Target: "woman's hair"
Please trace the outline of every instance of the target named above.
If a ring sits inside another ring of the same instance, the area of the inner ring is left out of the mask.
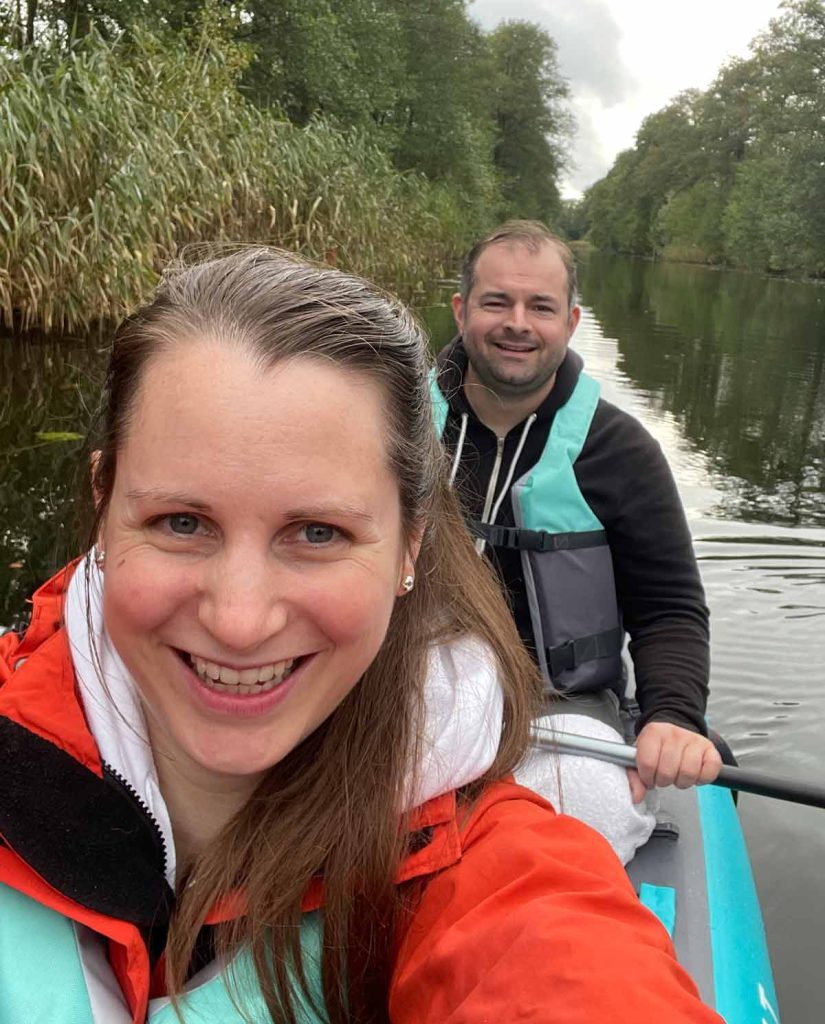
[[[413,591],[395,604],[385,641],[364,676],[326,721],[268,772],[249,801],[191,866],[189,884],[180,887],[166,951],[169,990],[179,994],[188,977],[203,923],[217,900],[241,890],[247,913],[217,928],[217,950],[227,954],[248,945],[272,1019],[295,1022],[295,978],[307,993],[300,943],[301,901],[313,879],[323,882],[322,976],[326,1015],[330,1022],[385,1020],[394,922],[406,896],[392,884],[399,862],[411,840],[401,811],[411,765],[417,764],[428,647],[465,633],[485,640],[495,657],[504,694],[504,724],[497,756],[487,774],[460,795],[470,801],[487,782],[512,771],[524,751],[538,689],[536,676],[493,575],[475,552],[446,479],[444,457],[433,424],[428,377],[430,361],[424,336],[406,307],[357,278],[268,248],[246,248],[190,265],[175,265],[166,272],[151,302],[125,321],[115,335],[105,389],[100,454],[93,474],[99,503],[91,537],[96,536],[112,494],[119,452],[130,429],[142,381],[154,356],[173,347],[209,338],[254,356],[262,371],[295,356],[324,360],[373,382],[384,398],[386,450],[399,489],[403,527],[409,539],[424,529]]]

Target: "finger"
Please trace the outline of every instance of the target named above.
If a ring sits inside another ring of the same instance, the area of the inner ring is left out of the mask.
[[[656,785],[656,774],[662,747],[661,739],[655,735],[646,735],[642,732],[638,737],[636,752],[636,769],[643,784],[649,789]]]
[[[655,786],[662,787],[672,785],[678,777],[683,755],[684,747],[682,743],[677,742],[662,746],[655,771]]]
[[[700,777],[702,769],[705,750],[704,745],[694,743],[686,746],[683,751],[678,773],[674,781],[675,786],[680,789],[686,789],[696,784]]]
[[[626,769],[631,794],[632,802],[636,804],[640,803],[645,797],[647,793],[647,788],[642,781],[638,773],[635,769]]]
[[[713,744],[709,741],[708,747],[704,750],[702,763],[698,781],[701,784],[713,782],[718,776],[723,764],[721,756],[719,752]]]

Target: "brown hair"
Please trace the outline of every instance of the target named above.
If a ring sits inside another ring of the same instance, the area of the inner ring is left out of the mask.
[[[387,1020],[387,994],[393,926],[403,897],[392,881],[409,838],[399,816],[408,767],[417,763],[427,656],[430,645],[463,634],[475,634],[488,644],[497,663],[504,694],[504,725],[497,757],[486,775],[459,795],[470,801],[488,781],[512,771],[524,751],[539,686],[492,573],[474,551],[446,479],[444,457],[433,426],[428,380],[429,358],[424,336],[407,310],[360,279],[268,248],[250,248],[167,271],[152,301],[122,324],[115,336],[104,396],[104,429],[93,481],[100,499],[92,536],[96,535],[112,494],[119,450],[130,427],[141,382],[155,353],[204,336],[251,351],[263,370],[284,359],[302,356],[327,360],[374,381],[385,397],[387,452],[398,483],[405,531],[424,528],[413,591],[395,604],[385,642],[364,676],[326,721],[269,771],[247,804],[197,858],[188,877],[197,883],[181,887],[167,945],[167,974],[170,992],[179,994],[187,978],[200,931],[215,900],[241,890],[248,912],[218,928],[217,951],[227,955],[244,946],[250,949],[260,986],[273,1020],[296,1021],[296,981],[309,998],[300,945],[301,901],[312,879],[322,877],[324,894],[322,950],[323,1010],[330,1022]]]
[[[496,244],[517,244],[525,246],[530,252],[537,252],[545,245],[549,244],[557,250],[567,273],[568,289],[568,313],[575,306],[577,299],[577,274],[574,256],[567,244],[539,221],[529,220],[511,220],[496,228],[493,232],[474,244],[467,254],[462,265],[460,291],[462,303],[466,305],[475,280],[476,265],[482,253],[490,246]]]

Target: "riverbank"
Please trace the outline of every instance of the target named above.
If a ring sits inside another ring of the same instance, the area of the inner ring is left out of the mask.
[[[812,277],[797,273],[741,266],[720,260],[710,260],[683,250],[669,251],[654,254],[646,253],[618,252],[607,249],[601,249],[584,239],[567,242],[577,259],[584,259],[596,253],[606,256],[639,260],[647,262],[689,267],[700,267],[706,270],[747,275],[798,284],[825,285],[825,276]]]

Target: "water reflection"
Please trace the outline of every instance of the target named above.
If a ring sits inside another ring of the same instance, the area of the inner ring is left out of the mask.
[[[77,520],[74,496],[85,484],[85,473],[77,480],[83,442],[72,437],[85,434],[93,416],[91,411],[103,372],[103,358],[98,338],[74,339],[15,338],[0,335],[0,515],[0,627],[15,626],[25,615],[25,601],[33,589],[77,550]]]
[[[822,288],[748,275],[709,271],[705,268],[613,258],[595,252],[582,265],[582,296],[605,334],[618,339],[618,366],[644,395],[651,408],[676,417],[683,437],[707,457],[722,498],[716,512],[720,517],[794,525],[825,525],[825,506],[821,500],[825,478],[825,293]]]

